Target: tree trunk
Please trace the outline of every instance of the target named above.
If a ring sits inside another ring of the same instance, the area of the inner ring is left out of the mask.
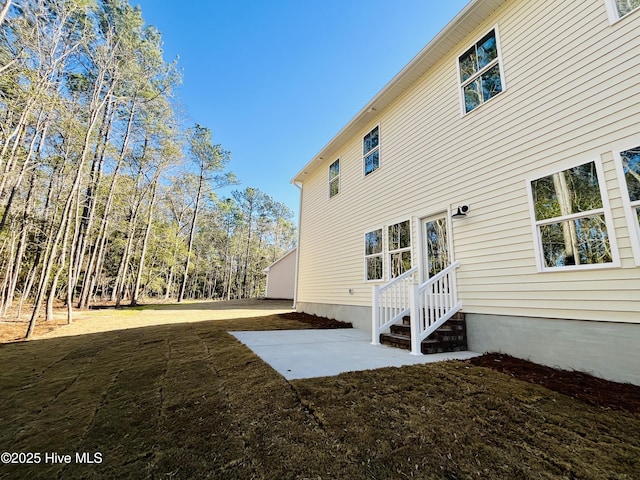
[[[91,181],[86,190],[86,200],[83,209],[83,213],[80,225],[78,230],[79,238],[75,256],[74,269],[75,274],[71,280],[72,285],[75,287],[78,283],[83,264],[93,225],[97,203],[98,191],[105,159],[105,154],[111,132],[112,124],[115,113],[113,106],[115,102],[110,99],[105,110],[98,138],[101,139],[101,145],[97,145],[89,177]],[[85,271],[85,277],[89,272],[89,266]],[[71,300],[73,303],[73,294]],[[79,304],[83,303],[79,300]]]
[[[134,289],[132,295],[130,304],[134,306],[138,304],[138,299],[143,271],[145,258],[152,222],[153,214],[156,198],[158,180],[157,176],[153,182],[151,199],[150,201],[146,227],[141,250],[141,255],[136,276]]]
[[[16,248],[16,234],[12,232],[11,236],[9,252],[8,258],[8,262],[5,273],[2,278],[2,284],[0,287],[0,303],[3,307],[2,310],[4,314],[6,306],[9,301],[7,295],[9,285],[10,281],[10,273],[13,269],[15,258],[16,257],[14,253]]]
[[[129,264],[131,256],[133,242],[135,235],[135,231],[137,220],[137,208],[135,208],[130,217],[128,228],[128,236],[119,266],[111,299],[116,302],[116,307],[119,307],[124,294],[126,278],[129,268]]]
[[[204,184],[204,172],[201,171],[199,181],[195,204],[193,217],[190,228],[188,242],[188,249],[185,263],[184,274],[178,297],[178,302],[182,302],[184,298],[190,264],[190,259],[193,246],[194,236],[198,214],[202,191]]]
[[[96,123],[100,109],[104,106],[105,98],[100,101],[95,99],[90,112],[90,117],[84,139],[83,146],[76,170],[73,184],[65,202],[60,222],[60,226],[53,242],[51,252],[44,268],[38,291],[35,299],[33,311],[25,337],[29,338],[33,333],[38,316],[46,293],[45,289],[48,284],[57,250],[64,231],[68,223],[68,219],[76,193],[80,185],[80,181],[82,174],[82,168],[87,158],[91,139]],[[102,85],[97,81],[94,87],[94,92],[102,90]]]
[[[0,10],[0,26],[3,23],[7,14],[11,4],[11,0],[5,0],[4,4]]]
[[[132,206],[127,231],[127,239],[119,267],[112,295],[112,301],[116,301],[116,307],[119,307],[125,291],[125,284],[131,258],[133,241],[134,242],[139,210],[142,200],[142,192],[139,197],[135,199],[135,205]],[[138,171],[135,184],[139,185],[142,175],[142,165],[140,165]]]
[[[79,214],[80,206],[79,189],[76,199],[76,204],[74,220],[74,232],[73,239],[70,246],[68,269],[66,307],[67,305],[67,324],[72,324],[73,306],[73,295],[76,283],[74,280],[78,274],[74,272],[74,265],[75,249],[79,239]]]
[[[113,203],[118,176],[125,157],[129,142],[133,123],[135,107],[135,103],[132,103],[128,119],[124,138],[112,176],[108,194],[105,203],[105,208],[90,260],[84,276],[80,297],[79,308],[86,309],[96,286],[97,280],[102,270],[109,227],[111,210]]]
[[[25,206],[23,212],[21,232],[17,252],[15,256],[15,262],[10,278],[6,297],[2,314],[3,318],[5,316],[8,308],[12,306],[16,288],[18,283],[18,279],[22,268],[22,262],[25,252],[27,244],[27,235],[29,230],[28,219],[30,213],[32,196],[34,184],[35,175],[32,175],[29,188],[25,202]]]
[[[38,138],[40,139],[39,146],[37,150],[40,151],[45,140],[47,128],[47,122],[43,120],[44,110],[41,110],[36,127],[36,131],[33,136],[29,145],[28,151],[22,165],[22,167],[14,184],[9,195],[2,218],[0,221],[0,232],[4,229],[16,194],[19,190],[20,186],[25,175],[31,165],[31,160],[33,155],[36,150],[36,145],[38,142]]]

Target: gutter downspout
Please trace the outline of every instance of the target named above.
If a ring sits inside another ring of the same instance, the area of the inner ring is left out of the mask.
[[[298,225],[296,255],[296,263],[294,281],[294,295],[292,308],[296,309],[297,307],[298,287],[299,273],[300,244],[301,230],[302,206],[303,186],[302,182],[296,182],[294,179],[291,183],[297,187],[300,191],[299,207],[298,218]]]

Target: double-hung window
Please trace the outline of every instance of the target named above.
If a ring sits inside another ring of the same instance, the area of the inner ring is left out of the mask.
[[[611,19],[612,23],[616,21],[637,9],[640,8],[640,0],[605,0],[606,5],[610,19]]]
[[[409,219],[398,223],[365,233],[365,281],[379,281],[384,279],[384,269],[387,268],[389,273],[388,276],[394,278],[400,275],[412,267],[411,254],[411,223]],[[385,230],[387,234],[387,238],[386,247],[383,237]],[[385,265],[385,258],[388,260]]]
[[[370,281],[383,280],[383,229],[378,229],[365,234],[365,264],[366,280]]]
[[[540,270],[554,270],[568,268],[589,267],[614,264],[614,260],[612,232],[613,228],[605,210],[606,196],[602,171],[597,163],[593,161],[528,182],[537,245],[538,265]]]
[[[640,146],[623,151],[619,155],[620,164],[624,178],[624,184],[622,190],[623,195],[628,199],[628,218],[631,238],[635,239],[634,249],[637,263],[640,264]]]
[[[628,192],[630,204],[632,208],[638,224],[640,224],[640,146],[622,152],[620,154]]]
[[[379,127],[377,126],[363,137],[363,156],[364,176],[366,176],[378,169],[380,165],[380,156],[379,149],[380,151],[379,139]]]
[[[338,159],[330,165],[329,170],[329,197],[331,198],[339,193],[340,185],[340,160]]]
[[[501,69],[500,58],[496,31],[492,30],[475,44],[460,57],[458,61],[461,95],[465,114],[473,110],[503,91],[505,88],[503,76]]]
[[[411,229],[410,220],[388,226],[389,256],[390,275],[393,279],[411,268]]]

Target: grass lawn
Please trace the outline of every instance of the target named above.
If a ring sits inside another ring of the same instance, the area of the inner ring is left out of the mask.
[[[443,479],[640,479],[640,416],[599,408],[489,369],[453,362],[349,373],[340,376],[288,382],[226,331],[307,328],[305,324],[281,318],[274,309],[259,317],[240,306],[224,315],[207,303],[96,311],[86,315],[68,330],[64,327],[37,340],[0,346],[0,452],[40,453],[40,464],[0,464],[0,479],[150,478],[157,479]],[[85,454],[96,463],[79,463],[75,453]],[[51,454],[72,455],[69,464]]]

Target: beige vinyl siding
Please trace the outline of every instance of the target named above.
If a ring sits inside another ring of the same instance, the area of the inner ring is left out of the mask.
[[[578,2],[509,1],[383,111],[371,115],[370,122],[305,179],[302,212],[299,301],[315,303],[371,305],[371,283],[364,282],[364,233],[411,217],[413,265],[419,264],[418,241],[420,218],[465,204],[472,206],[467,219],[452,221],[453,257],[462,263],[458,276],[459,292],[465,312],[610,321],[640,322],[640,269],[635,265],[629,233],[612,152],[616,146],[637,137],[640,120],[640,14],[611,26],[602,0]],[[601,163],[615,232],[621,267],[545,272],[537,271],[527,183],[564,167],[594,160]],[[461,115],[457,62],[458,56],[495,26],[498,32],[506,90],[466,115]],[[380,169],[363,179],[362,170],[362,136],[380,124]],[[337,157],[341,157],[341,193],[327,202],[326,168]],[[388,262],[385,254],[384,276],[388,279]]]
[[[293,249],[271,265],[265,270],[267,274],[266,298],[279,299],[294,299],[295,279],[296,255],[296,250]]]

